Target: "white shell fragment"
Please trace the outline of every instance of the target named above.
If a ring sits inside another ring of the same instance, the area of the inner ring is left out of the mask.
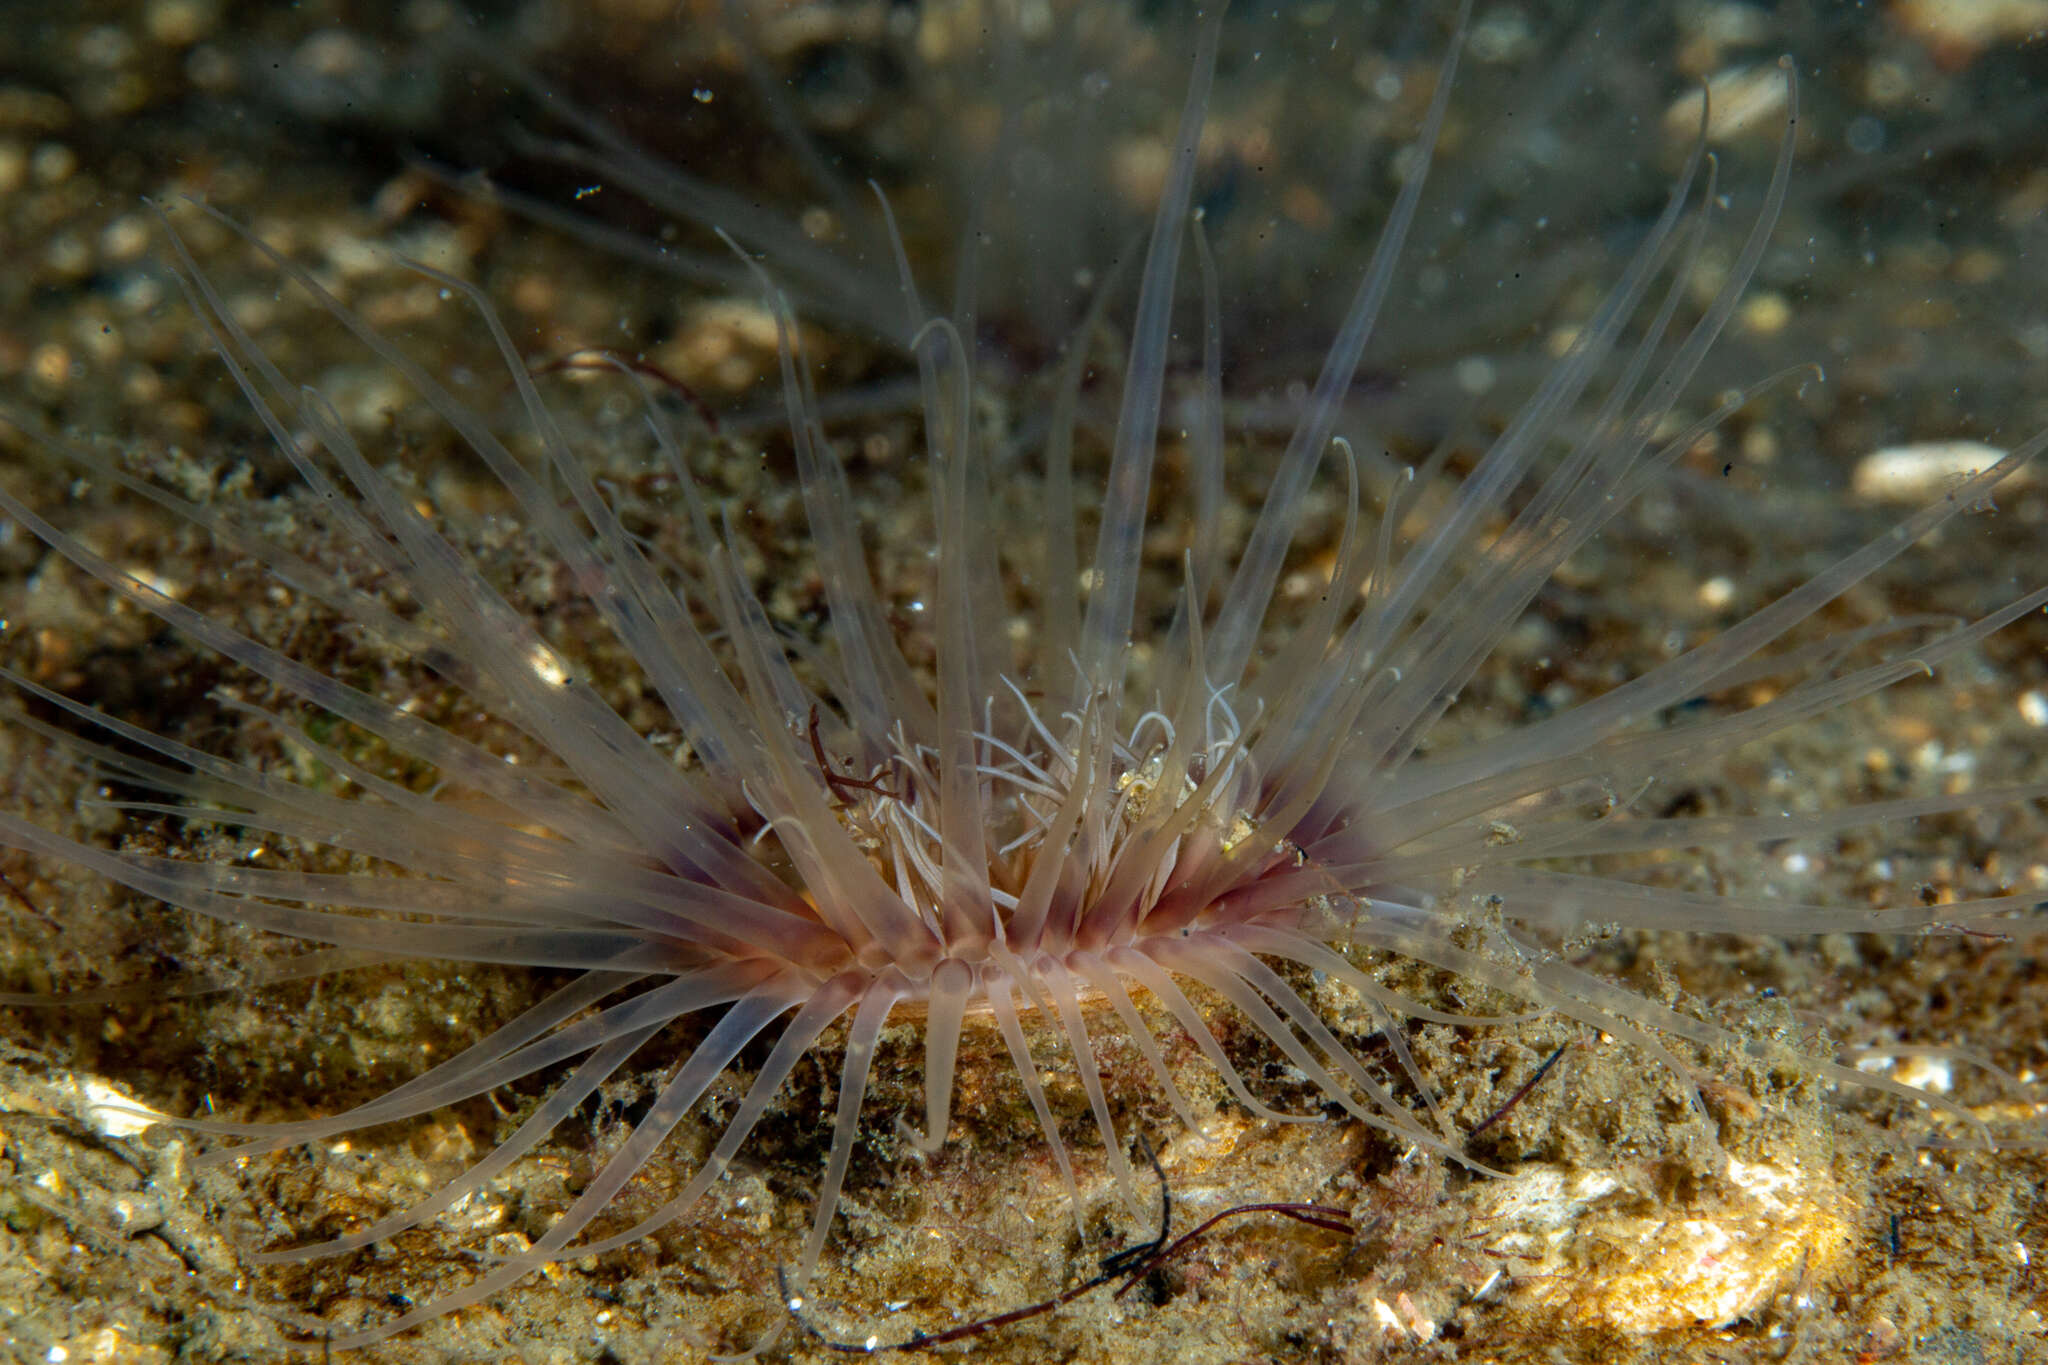
[[[167,1121],[167,1116],[150,1108],[97,1076],[79,1075],[71,1078],[80,1102],[80,1114],[98,1133],[111,1138],[123,1138],[139,1135],[155,1124]]]
[[[1734,1321],[1793,1289],[1808,1276],[1824,1276],[1851,1240],[1843,1199],[1824,1171],[1810,1171],[1793,1162],[1753,1164],[1730,1158],[1721,1174],[1679,1200],[1647,1187],[1635,1171],[1574,1169],[1534,1163],[1479,1191],[1475,1225],[1490,1229],[1492,1253],[1507,1260],[1521,1300],[1558,1311],[1587,1327],[1639,1335]]]
[[[1973,440],[1923,442],[1883,448],[1859,460],[1851,476],[1851,491],[1860,500],[1880,502],[1922,502],[1938,496],[2005,457],[2008,451]],[[2024,466],[2010,475],[2000,487],[2010,489],[2031,482],[2031,469]]]

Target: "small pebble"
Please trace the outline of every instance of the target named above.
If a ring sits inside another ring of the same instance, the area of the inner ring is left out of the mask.
[[[1894,0],[1892,11],[1895,22],[1924,45],[1939,65],[1951,71],[1964,68],[1987,47],[2009,42],[2026,42],[2039,36],[2039,30],[2048,25],[2048,0]]]
[[[210,34],[220,21],[219,5],[213,0],[154,0],[144,11],[144,27],[155,41],[173,47],[187,47]]]
[[[2017,706],[2022,720],[2031,727],[2038,728],[2048,727],[2048,695],[2039,689],[2031,689],[2020,694],[2017,700]]]
[[[1749,132],[1782,133],[1788,90],[1786,74],[1774,65],[1727,69],[1709,78],[1704,96],[1708,102],[1707,141],[1718,146]],[[1696,88],[1679,97],[1665,110],[1664,124],[1667,135],[1689,141],[1698,131],[1703,93]]]
[[[1858,462],[1851,476],[1851,490],[1858,499],[1880,502],[1921,502],[1940,495],[1966,479],[1990,467],[2009,452],[1977,441],[1958,440],[1924,442],[1878,449]],[[2022,467],[2007,477],[2000,487],[2009,490],[2031,481],[2029,468]]]

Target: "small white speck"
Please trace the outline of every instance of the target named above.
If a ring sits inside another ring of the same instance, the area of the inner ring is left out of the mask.
[[[800,1296],[793,1296],[787,1302],[787,1307],[790,1312],[799,1312],[804,1308],[805,1300]]]
[[[60,1365],[69,1360],[69,1353],[67,1348],[62,1345],[52,1345],[45,1354],[45,1360],[55,1365]]]
[[[1725,576],[1717,576],[1704,581],[1698,590],[1698,599],[1701,605],[1710,609],[1722,609],[1731,604],[1735,596],[1735,587],[1733,581]]]
[[[544,684],[554,687],[564,687],[570,680],[570,675],[560,656],[544,644],[536,643],[529,650],[528,665]]]
[[[715,95],[713,91],[704,87],[695,87],[692,92],[693,99],[700,104],[709,104],[714,101]]]
[[[147,590],[164,598],[175,601],[181,599],[184,591],[184,586],[146,567],[130,567],[125,570],[128,576],[138,582]]]
[[[1949,1093],[1953,1084],[1953,1066],[1948,1058],[1934,1056],[1915,1056],[1902,1059],[1894,1074],[1896,1080],[1914,1088],[1935,1093]]]
[[[1458,361],[1454,368],[1455,378],[1459,388],[1465,393],[1472,396],[1484,395],[1494,387],[1498,375],[1493,364],[1483,357],[1469,356]]]

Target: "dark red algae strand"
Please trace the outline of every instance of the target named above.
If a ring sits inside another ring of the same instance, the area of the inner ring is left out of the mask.
[[[528,372],[533,378],[541,378],[554,373],[591,370],[608,367],[654,380],[684,401],[713,438],[722,435],[717,413],[691,385],[660,365],[641,356],[629,356],[612,350],[588,349],[569,354],[544,363],[530,366]]]
[[[1493,1111],[1467,1131],[1466,1138],[1468,1148],[1472,1141],[1507,1117],[1510,1112],[1530,1095],[1564,1056],[1571,1046],[1570,1041],[1559,1045],[1515,1091]]]
[[[1153,1148],[1141,1132],[1138,1143],[1158,1182],[1160,1193],[1159,1229],[1150,1240],[1114,1251],[1101,1259],[1097,1273],[1054,1296],[937,1331],[915,1330],[901,1339],[886,1342],[874,1334],[859,1342],[836,1339],[819,1327],[813,1317],[813,1305],[791,1290],[785,1267],[777,1265],[777,1280],[789,1318],[809,1341],[837,1354],[868,1355],[922,1351],[976,1338],[1053,1312],[1119,1279],[1123,1281],[1110,1298],[1120,1300],[1141,1282],[1204,1239],[1215,1227],[1234,1219],[1267,1214],[1346,1237],[1356,1233],[1350,1214],[1341,1209],[1312,1203],[1266,1202],[1239,1204],[1216,1213],[1176,1239],[1172,1237],[1172,1190]]]

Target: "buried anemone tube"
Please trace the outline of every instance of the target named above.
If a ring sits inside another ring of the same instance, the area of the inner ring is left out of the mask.
[[[740,574],[734,533],[697,492],[663,411],[646,405],[701,572],[672,571],[628,532],[533,382],[497,313],[474,285],[415,266],[476,312],[495,340],[545,468],[536,476],[483,416],[280,253],[242,235],[436,414],[500,484],[632,658],[698,761],[685,769],[636,731],[385,475],[320,393],[292,382],[255,343],[173,233],[185,293],[246,400],[348,541],[417,604],[411,615],[80,448],[37,436],[84,469],[265,558],[279,579],[418,657],[552,755],[558,774],[524,766],[186,606],[109,561],[2,488],[0,510],[106,588],[313,711],[339,719],[437,774],[429,794],[376,774],[283,715],[262,714],[354,791],[346,796],[161,736],[10,673],[40,713],[8,716],[72,762],[159,796],[127,808],[285,836],[394,865],[412,875],[283,871],[96,848],[0,811],[0,841],[201,915],[338,950],[334,962],[437,957],[577,972],[515,1020],[427,1073],[343,1114],[274,1125],[190,1120],[220,1163],[415,1115],[534,1076],[562,1079],[483,1161],[429,1196],[341,1238],[256,1255],[267,1264],[347,1252],[431,1220],[531,1151],[674,1020],[712,1019],[625,1140],[537,1240],[451,1293],[332,1339],[362,1346],[486,1297],[556,1259],[618,1248],[686,1215],[728,1168],[798,1063],[847,1020],[827,1167],[791,1286],[816,1274],[851,1160],[876,1039],[899,1005],[923,1006],[927,1151],[945,1142],[961,1029],[970,1010],[991,1015],[1081,1218],[1073,1165],[1028,1049],[1027,1013],[1065,1041],[1119,1188],[1138,1199],[1083,997],[1104,999],[1178,1113],[1196,1121],[1133,997],[1155,998],[1247,1109],[1274,1121],[1302,1121],[1256,1098],[1195,996],[1218,1002],[1352,1117],[1415,1147],[1471,1164],[1399,1026],[1410,1020],[1477,1024],[1391,991],[1344,950],[1362,948],[1433,965],[1631,1041],[1684,1075],[1672,1042],[1716,1046],[1741,1039],[1567,964],[1535,933],[1590,923],[1786,934],[1905,928],[2033,911],[2031,896],[1861,912],[1692,895],[1534,866],[1549,859],[1766,839],[2048,794],[2048,787],[1895,802],[1793,820],[1589,820],[1541,812],[1809,718],[1936,666],[2048,600],[2048,589],[1846,672],[1795,647],[1776,661],[1796,680],[1762,705],[1654,726],[1646,721],[1752,667],[1796,625],[1987,494],[2045,443],[2037,439],[1715,638],[1590,701],[1468,749],[1417,747],[1557,567],[1740,400],[1668,436],[1677,406],[1756,268],[1790,180],[1797,115],[1789,113],[1765,202],[1709,308],[1683,335],[1672,324],[1717,216],[1701,140],[1658,219],[1572,346],[1419,537],[1399,532],[1397,497],[1373,527],[1362,514],[1355,465],[1329,592],[1290,638],[1260,654],[1281,568],[1416,211],[1451,84],[1454,51],[1422,126],[1420,152],[1235,564],[1190,561],[1144,694],[1128,679],[1174,299],[1219,28],[1206,22],[1138,288],[1096,542],[1085,564],[1074,543],[1073,382],[1062,387],[1044,479],[1047,573],[1024,657],[999,627],[1016,605],[990,550],[995,519],[963,338],[904,291],[922,382],[936,531],[932,686],[920,680],[869,570],[850,491],[818,420],[792,317],[766,266],[745,261],[774,311],[797,474],[831,609],[824,650],[790,644]],[[594,1236],[598,1220],[751,1042],[767,1055],[703,1161],[678,1195],[630,1228]],[[1388,1041],[1398,1079],[1369,1069],[1279,970],[1292,963],[1358,992]],[[1816,1057],[1815,1073],[1925,1101],[1900,1084]],[[1491,837],[1514,809],[1519,842]]]

